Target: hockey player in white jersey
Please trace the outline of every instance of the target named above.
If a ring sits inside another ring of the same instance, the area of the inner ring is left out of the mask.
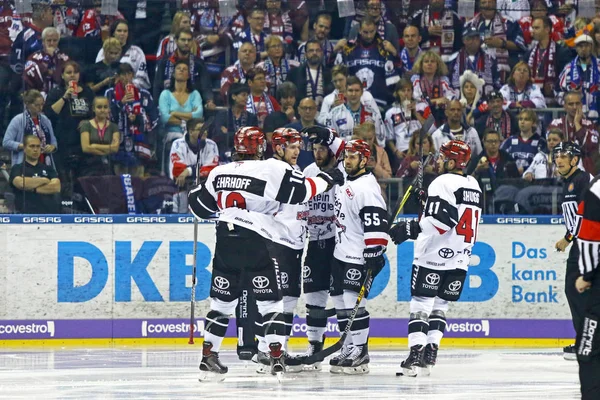
[[[351,140],[344,146],[344,167],[347,174],[347,179],[344,185],[336,187],[335,205],[336,225],[336,242],[331,269],[331,285],[330,292],[336,311],[340,333],[346,328],[351,312],[355,305],[369,269],[373,278],[382,270],[385,264],[384,254],[388,241],[388,219],[386,205],[381,193],[380,186],[372,173],[365,170],[371,153],[369,144],[362,140]],[[366,308],[367,293],[360,303],[348,336],[340,354],[330,360],[330,373],[364,374],[369,372],[368,336],[369,332],[369,314]],[[370,282],[366,282],[365,287],[370,288]]]
[[[463,173],[471,155],[471,151],[468,145],[461,141],[453,140],[442,145],[437,162],[439,169],[445,173],[436,178],[429,186],[427,201],[419,221],[412,220],[394,225],[390,230],[390,236],[394,243],[399,244],[409,239],[415,239],[411,286],[410,318],[408,327],[409,357],[400,364],[404,375],[415,376],[421,371],[427,374],[436,363],[437,353],[446,325],[446,313],[450,302],[458,300],[462,291],[468,268],[472,249],[477,237],[478,224],[481,213],[483,196],[476,179]]]
[[[284,373],[285,363],[282,345],[285,339],[285,327],[280,275],[269,254],[266,244],[270,234],[269,230],[274,221],[270,220],[268,225],[264,225],[263,216],[276,213],[281,203],[300,204],[344,181],[343,175],[336,170],[332,170],[330,174],[324,172],[314,178],[305,178],[301,171],[294,170],[289,164],[275,159],[258,162],[266,148],[266,138],[258,127],[239,128],[234,137],[234,147],[238,161],[217,167],[210,172],[206,181],[190,192],[189,199],[190,208],[197,218],[211,218],[217,213],[216,239],[210,293],[211,299],[210,310],[207,315],[200,369],[203,373],[225,374],[228,368],[220,363],[218,354],[229,323],[229,317],[233,315],[242,289],[248,288],[256,299],[259,312],[263,316],[265,338],[270,351],[271,374]]]

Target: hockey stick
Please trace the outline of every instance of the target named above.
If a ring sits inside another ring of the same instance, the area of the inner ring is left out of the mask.
[[[321,361],[325,358],[337,352],[342,348],[356,316],[361,303],[366,293],[370,290],[372,282],[372,273],[371,269],[368,269],[364,280],[360,290],[354,307],[352,310],[345,329],[336,343],[331,346],[311,355],[305,359],[304,363],[309,365]]]

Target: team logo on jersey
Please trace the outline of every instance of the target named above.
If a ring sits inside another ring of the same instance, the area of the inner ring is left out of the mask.
[[[289,278],[287,273],[286,272],[282,272],[281,275],[281,281],[282,285],[286,285],[288,282]]]
[[[438,255],[443,258],[445,259],[449,259],[453,257],[454,256],[454,252],[452,249],[448,248],[443,248],[438,251]]]
[[[268,286],[270,282],[268,278],[264,276],[257,276],[252,279],[252,282],[255,288],[260,289],[264,289]]]
[[[374,81],[375,73],[369,68],[364,68],[356,72],[355,76],[360,79],[363,83],[363,87],[366,89],[370,88]]]
[[[572,192],[573,191],[575,187],[574,188],[574,183],[570,183],[568,187],[568,192]]]
[[[230,286],[230,282],[225,278],[220,276],[216,276],[214,280],[214,283],[215,287],[221,290],[225,290],[229,288]]]
[[[462,282],[458,280],[452,282],[448,285],[448,289],[452,292],[456,292],[461,288],[462,284]]]
[[[307,279],[311,274],[311,270],[309,266],[305,265],[302,268],[302,275],[303,279]]]
[[[356,281],[360,279],[362,275],[360,271],[358,269],[352,268],[353,269],[349,269],[346,273],[346,278],[352,281]]]
[[[352,200],[354,198],[354,194],[351,188],[349,187],[347,187],[345,191],[348,197]]]
[[[436,273],[429,273],[425,278],[426,281],[429,285],[436,286],[439,284],[440,280],[440,275]]]

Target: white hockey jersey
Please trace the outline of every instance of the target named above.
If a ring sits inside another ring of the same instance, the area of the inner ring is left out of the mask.
[[[307,218],[309,237],[310,241],[329,239],[335,236],[335,214],[334,210],[335,188],[330,189],[330,190],[320,194],[308,201],[307,206],[308,213]],[[316,177],[321,171],[316,163],[312,163],[303,170],[306,177]]]
[[[190,207],[196,218],[212,218],[217,211],[219,221],[231,223],[254,231],[267,239],[274,240],[272,225],[276,223],[274,219],[276,214],[280,211],[280,203],[295,204],[300,204],[304,203],[327,188],[327,183],[321,178],[306,178],[302,172],[294,169],[286,162],[274,159],[260,161],[248,161],[234,162],[216,167],[210,173],[206,181],[190,192]]]
[[[336,88],[333,92],[324,97],[322,105],[318,115],[316,119],[320,123],[326,126],[331,122],[327,118],[339,93],[339,92]],[[378,105],[370,92],[364,89],[360,100],[361,103],[369,106],[373,109],[378,109]]]
[[[149,90],[151,87],[147,69],[146,56],[140,47],[133,45],[131,45],[122,56],[120,60],[121,63],[127,63],[131,65],[134,71],[134,77],[133,82],[137,87]],[[104,60],[104,50],[100,49],[95,62],[98,62]]]
[[[389,237],[387,233],[388,229],[388,218],[386,205],[381,193],[381,189],[373,173],[366,173],[356,177],[347,177],[346,182],[343,186],[336,187],[335,205],[336,227],[336,244],[334,252],[334,258],[347,263],[364,265],[363,252],[365,248],[379,245],[387,247]]]
[[[453,140],[459,140],[463,141],[469,145],[472,154],[476,155],[481,153],[483,149],[478,133],[473,127],[469,127],[463,126],[462,134],[457,134],[451,131],[448,125],[444,124],[432,134],[432,138],[434,145],[434,150],[438,151],[443,144]]]
[[[472,247],[476,241],[479,221],[483,203],[483,196],[477,180],[471,176],[466,176],[450,173],[446,173],[436,178],[430,185],[428,189],[428,198],[420,222],[421,232],[415,241],[414,260],[415,265],[436,270],[467,269],[469,264]]]
[[[409,142],[414,132],[419,130],[423,127],[417,119],[412,117],[410,110],[395,102],[392,107],[386,111],[385,118],[385,123],[390,135],[389,140],[394,140],[397,150],[404,151],[408,150],[409,146]],[[416,111],[426,119],[431,115],[431,110],[427,102],[419,101],[416,104]],[[427,134],[431,134],[437,129],[434,123]]]
[[[380,112],[378,108],[372,108],[368,105],[362,103],[360,110],[356,113],[351,112],[349,108],[345,103],[332,109],[326,118],[329,122],[328,127],[336,130],[342,139],[347,141],[351,140],[355,127],[366,121],[372,121],[375,125],[377,143],[384,148],[386,142],[389,138],[389,133],[384,123]]]
[[[186,140],[187,136],[175,140],[172,145],[170,155],[169,175],[171,179],[174,179],[180,175],[185,169],[189,170],[190,174],[189,176],[195,177],[194,172],[194,168],[198,163],[198,157],[200,157],[199,167],[219,164],[219,153],[217,144],[212,139],[206,139],[206,146],[198,153],[194,153],[189,146]]]

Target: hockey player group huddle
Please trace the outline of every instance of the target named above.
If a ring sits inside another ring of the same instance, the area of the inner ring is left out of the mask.
[[[255,334],[258,344],[254,359],[258,364],[257,372],[277,374],[307,370],[320,370],[325,357],[324,338],[328,316],[336,315],[340,333],[347,331],[339,353],[329,359],[330,372],[341,374],[364,374],[369,372],[368,338],[370,317],[366,305],[371,282],[385,266],[384,254],[390,238],[396,244],[415,239],[415,256],[412,269],[409,332],[410,354],[400,365],[405,376],[427,373],[436,362],[437,353],[446,325],[448,303],[459,299],[467,271],[472,247],[476,240],[483,199],[476,179],[462,174],[472,154],[468,145],[460,141],[451,141],[441,147],[437,161],[440,170],[446,172],[431,183],[420,219],[393,224],[376,178],[366,167],[372,152],[369,145],[360,139],[343,142],[332,129],[314,126],[300,132],[289,128],[279,128],[272,135],[273,159],[263,160],[267,139],[258,127],[242,127],[235,133],[234,144],[237,161],[214,168],[205,181],[190,192],[189,205],[195,217],[205,219],[216,218],[216,237],[210,294],[210,310],[206,316],[202,359],[200,364],[201,380],[215,374],[222,379],[229,369],[219,360],[219,353],[231,316],[235,315],[238,299],[245,289],[255,299],[258,310]],[[287,341],[291,333],[294,313],[302,290],[305,296],[308,349],[303,355],[292,355],[287,352]],[[305,137],[311,145],[315,162],[302,171],[296,164]],[[332,314],[326,307],[330,296],[335,310]],[[307,237],[309,242],[303,264],[303,253]]]

